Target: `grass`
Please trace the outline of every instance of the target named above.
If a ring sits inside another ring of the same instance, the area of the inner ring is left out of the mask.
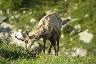
[[[57,56],[51,55],[42,54],[42,53],[38,55],[35,56],[37,57],[33,57],[32,55],[26,53],[26,51],[21,47],[19,47],[15,45],[3,43],[0,43],[0,64],[41,64],[39,63],[46,64],[95,64],[96,62],[95,58],[96,60],[96,56],[92,54],[88,55],[84,57],[73,57],[70,55],[61,55]]]
[[[94,57],[89,57],[91,56],[84,58],[72,58],[64,56],[65,57],[59,56],[60,57],[48,56],[41,56],[40,58],[32,60],[33,59],[29,60],[31,59],[28,60],[24,59],[20,60],[16,60],[17,64],[41,64],[39,63],[46,64],[95,64],[96,60],[95,62],[95,59],[93,59]],[[95,58],[96,58],[96,57],[95,57]]]
[[[77,58],[65,56],[57,56],[59,57],[55,56],[53,56],[49,55],[51,56],[46,55],[42,55],[37,58],[33,59],[27,58],[22,58],[24,59],[20,58],[13,60],[8,59],[10,58],[5,59],[7,58],[2,58],[1,56],[0,63],[3,64],[41,64],[39,63],[46,64],[95,64],[96,62],[95,58],[96,60],[96,56],[90,56],[92,55],[85,57],[79,58],[75,57]]]
[[[6,13],[6,14],[3,15],[7,16],[5,15],[8,14],[6,15],[10,17],[13,16],[18,15],[19,13],[20,17],[18,18],[16,18],[10,19],[9,23],[15,25],[17,29],[18,28],[23,28],[25,30],[31,30],[34,25],[42,18],[43,13],[49,10],[54,10],[54,9],[63,17],[71,16],[73,18],[78,18],[79,20],[72,22],[69,23],[73,26],[79,24],[81,25],[82,31],[86,30],[86,29],[90,30],[88,31],[94,35],[94,37],[91,42],[87,44],[79,40],[79,36],[77,34],[74,36],[70,37],[69,34],[70,33],[65,33],[63,32],[67,32],[66,31],[62,31],[64,34],[64,38],[61,38],[60,40],[60,44],[63,46],[60,46],[60,50],[61,52],[63,48],[64,49],[63,52],[65,51],[69,51],[73,49],[75,47],[80,47],[86,49],[88,51],[88,55],[84,57],[72,57],[70,54],[69,56],[62,54],[64,55],[59,55],[58,57],[53,55],[49,55],[43,54],[38,55],[35,57],[31,55],[26,53],[26,52],[22,47],[18,47],[18,46],[6,43],[0,43],[0,64],[41,64],[39,63],[46,64],[96,64],[96,51],[94,51],[96,48],[96,27],[95,29],[96,25],[96,1],[94,0],[67,0],[67,2],[64,2],[64,0],[61,0],[56,3],[51,3],[53,2],[49,3],[51,2],[46,0],[44,1],[40,1],[40,3],[38,3],[38,6],[36,1],[32,2],[35,4],[30,3],[29,5],[34,5],[31,9],[25,10],[19,11],[21,10],[17,10],[17,13],[14,13],[14,11],[8,11],[11,13],[9,14]],[[32,23],[30,23],[30,19],[32,18],[36,19],[36,22]],[[75,7],[77,4],[77,9],[74,9],[74,5]],[[26,28],[26,26],[30,26],[30,28]],[[73,39],[71,42],[70,39],[70,38],[74,38]],[[88,17],[85,17],[87,13]],[[24,14],[23,11],[26,11]],[[66,15],[64,14],[67,13]],[[5,6],[4,8],[6,8]]]

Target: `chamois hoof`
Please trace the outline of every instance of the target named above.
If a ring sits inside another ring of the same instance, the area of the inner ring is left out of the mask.
[[[35,58],[37,54],[35,54],[37,53],[32,51],[26,50],[26,54],[27,53],[29,57]]]

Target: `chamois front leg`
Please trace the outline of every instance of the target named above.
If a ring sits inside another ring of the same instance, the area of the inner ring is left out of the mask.
[[[24,40],[25,44],[25,50],[27,50],[27,48],[28,40]]]
[[[27,42],[26,44],[25,42],[25,47],[27,51],[31,51],[31,47],[34,42],[34,40],[33,42],[30,38]]]
[[[25,47],[26,53],[29,53],[29,49],[27,47],[28,43],[25,43]]]
[[[43,38],[43,44],[44,42],[43,50],[44,55],[45,53],[45,48],[46,40],[47,39]]]

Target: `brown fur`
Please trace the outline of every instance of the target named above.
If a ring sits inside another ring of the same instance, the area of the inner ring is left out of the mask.
[[[51,51],[52,46],[53,46],[55,53],[55,55],[58,55],[59,47],[59,41],[61,34],[62,21],[60,17],[57,13],[52,13],[50,14],[49,14],[43,17],[38,24],[34,27],[32,31],[28,33],[26,38],[24,38],[24,40],[26,44],[26,48],[29,49],[33,44],[33,43],[41,38],[43,38],[44,46],[44,52],[45,54],[45,49],[46,39],[50,41],[51,44],[49,48],[48,53],[52,52]]]

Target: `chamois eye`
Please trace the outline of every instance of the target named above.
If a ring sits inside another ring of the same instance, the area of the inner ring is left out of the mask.
[[[36,36],[32,35],[34,36],[29,36],[30,39],[32,39]]]
[[[33,39],[31,38],[33,37],[29,36],[30,39]]]
[[[25,43],[28,43],[28,40],[25,40]]]

